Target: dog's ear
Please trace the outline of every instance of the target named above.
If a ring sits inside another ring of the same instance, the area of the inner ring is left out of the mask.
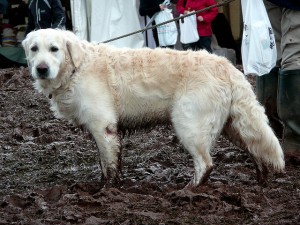
[[[28,39],[24,39],[22,42],[22,46],[24,49],[26,55],[28,51]]]
[[[72,61],[76,69],[77,68],[81,65],[81,64],[84,59],[84,50],[82,46],[78,37],[73,33],[69,31],[65,31],[66,35],[65,37],[66,39],[66,47]]]
[[[22,46],[24,50],[28,66],[30,66],[30,64],[28,60],[29,48],[29,39],[28,34],[27,36],[22,42]]]

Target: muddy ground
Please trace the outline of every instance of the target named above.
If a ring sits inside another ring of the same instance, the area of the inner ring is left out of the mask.
[[[0,69],[0,215],[0,224],[118,224],[122,225],[141,224],[171,225],[178,224],[300,224],[300,171],[299,161],[287,160],[286,172],[282,174],[271,174],[267,188],[257,184],[254,165],[246,153],[221,136],[212,151],[215,167],[207,183],[192,191],[180,191],[192,177],[193,169],[191,158],[176,139],[172,127],[157,127],[151,130],[137,132],[131,135],[126,135],[122,141],[123,151],[123,185],[117,189],[111,188],[103,189],[100,183],[101,173],[98,163],[95,142],[87,132],[67,122],[54,118],[49,109],[48,99],[33,90],[31,78],[25,68]],[[252,76],[250,82],[255,83]]]

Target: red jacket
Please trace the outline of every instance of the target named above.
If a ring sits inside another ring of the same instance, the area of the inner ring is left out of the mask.
[[[200,36],[211,36],[212,34],[211,23],[218,13],[218,8],[216,7],[201,13],[196,14],[197,17],[202,16],[204,20],[204,21],[201,22],[197,20],[197,27],[199,35]],[[192,11],[196,11],[216,4],[215,0],[178,0],[176,7],[178,12],[178,13],[183,14],[185,10]]]

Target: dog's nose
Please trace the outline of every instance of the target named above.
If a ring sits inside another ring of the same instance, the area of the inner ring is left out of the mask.
[[[39,64],[36,69],[38,73],[39,77],[43,79],[47,77],[48,75],[49,68],[48,65],[47,65],[44,63],[40,64]]]

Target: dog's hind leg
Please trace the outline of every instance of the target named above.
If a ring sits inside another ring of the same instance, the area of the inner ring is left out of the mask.
[[[193,159],[194,167],[194,175],[192,179],[187,186],[196,186],[206,182],[210,174],[213,169],[213,164],[212,159],[209,152],[211,145],[211,141],[207,140],[210,138],[205,134],[195,133],[191,131],[191,127],[187,127],[183,130],[177,126],[175,126],[176,133],[177,133],[182,143],[187,150],[191,155]]]
[[[213,168],[212,158],[210,155],[210,150],[219,134],[227,116],[221,116],[228,114],[217,109],[216,105],[212,104],[207,104],[207,99],[202,94],[201,99],[195,99],[195,95],[188,96],[186,95],[175,102],[173,107],[172,116],[172,121],[177,135],[181,142],[193,158],[194,168],[194,177],[187,186],[192,186],[193,187],[205,182],[208,178]]]

